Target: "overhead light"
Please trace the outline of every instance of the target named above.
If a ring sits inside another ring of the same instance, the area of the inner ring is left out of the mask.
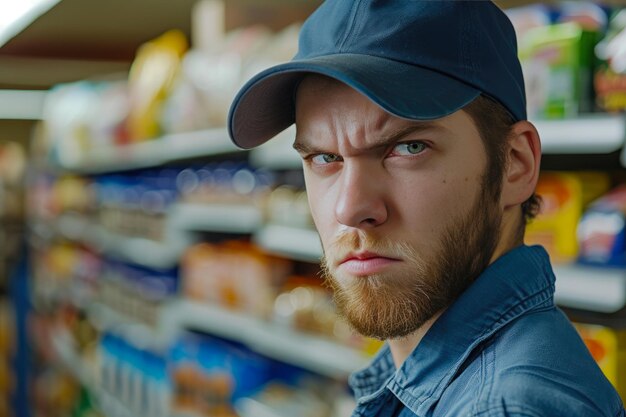
[[[0,46],[4,45],[8,41],[28,26],[35,20],[56,5],[61,0],[0,0]]]
[[[44,102],[47,92],[46,90],[0,90],[0,119],[21,120],[38,120],[42,118],[43,108]]]

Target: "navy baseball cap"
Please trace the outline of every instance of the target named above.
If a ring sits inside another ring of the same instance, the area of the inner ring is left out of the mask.
[[[295,92],[301,79],[309,73],[318,73],[341,81],[367,97],[388,112],[398,117],[415,120],[430,120],[446,116],[462,108],[483,94],[501,103],[516,121],[526,119],[526,103],[523,77],[517,54],[517,43],[513,26],[503,11],[490,1],[349,0],[327,0],[305,22],[299,35],[299,51],[290,62],[274,66],[258,74],[245,84],[236,96],[231,106],[228,119],[229,134],[234,143],[242,148],[249,149],[264,143],[295,122]]]

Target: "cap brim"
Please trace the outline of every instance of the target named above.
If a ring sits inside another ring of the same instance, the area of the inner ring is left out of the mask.
[[[293,61],[270,68],[260,73],[243,86],[235,98],[231,107],[228,119],[228,128],[231,139],[239,147],[249,149],[264,143],[288,127],[295,122],[295,111],[294,94],[300,80],[308,73],[317,73],[333,78],[348,85],[363,94],[388,112],[399,117],[415,120],[430,120],[440,118],[453,113],[468,104],[481,94],[479,90],[463,82],[449,76],[433,70],[375,56],[354,54],[338,54]]]

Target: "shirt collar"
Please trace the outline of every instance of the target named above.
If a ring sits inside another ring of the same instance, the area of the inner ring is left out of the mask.
[[[553,304],[554,278],[547,253],[541,246],[520,246],[503,255],[488,267],[477,279],[440,317],[429,330],[416,348],[396,372],[388,345],[378,353],[369,367],[352,375],[349,380],[359,404],[367,403],[387,389],[391,391],[416,414],[420,415],[436,403],[452,378],[466,359],[477,346],[506,324],[530,310]]]

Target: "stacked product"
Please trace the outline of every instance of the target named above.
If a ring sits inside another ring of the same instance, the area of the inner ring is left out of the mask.
[[[182,264],[182,279],[183,293],[191,299],[202,302],[206,302],[241,311],[254,316],[268,317],[272,309],[272,304],[278,288],[282,285],[289,272],[289,262],[269,256],[250,244],[235,241],[218,244],[205,243],[192,247],[186,254]]]
[[[618,330],[603,326],[586,324],[575,324],[578,330],[593,357],[597,362],[604,373],[617,389],[623,399],[626,397],[626,375],[623,370],[626,369],[626,330]]]
[[[100,341],[99,348],[100,360],[98,385],[103,391],[99,399],[103,410],[115,410],[115,405],[120,404],[128,411],[129,415],[142,416],[170,417],[170,412],[172,391],[166,358],[163,353],[139,347],[122,338],[109,334],[104,334]],[[116,411],[109,411],[107,415],[114,415]]]
[[[64,304],[55,309],[47,311],[39,310],[29,318],[29,331],[34,349],[31,360],[32,366],[32,374],[29,382],[31,394],[33,398],[32,411],[37,415],[59,417],[70,415],[84,417],[100,415],[95,407],[93,388],[90,377],[96,368],[97,359],[96,348],[99,334],[81,310],[70,304]]]
[[[610,188],[610,178],[606,173],[598,172],[543,172],[540,177],[536,191],[542,200],[540,215],[527,226],[525,239],[527,244],[540,244],[544,246],[554,261],[562,263],[575,261],[579,253],[576,230],[586,207],[592,201],[600,196]]]
[[[626,268],[626,185],[620,185],[592,203],[583,216],[578,227],[578,236],[581,249],[579,258],[579,262],[591,265]]]
[[[310,211],[306,191],[287,185],[283,185],[273,190],[268,200],[266,211],[266,217],[269,224],[278,225],[296,228],[313,230],[314,226]]]
[[[98,299],[100,303],[112,310],[126,317],[154,328],[158,326],[160,312],[163,306],[177,294],[177,287],[178,283],[176,270],[159,271],[140,267],[119,262],[108,261],[105,265],[99,282]]]
[[[13,371],[17,356],[18,343],[17,338],[15,301],[7,299],[10,292],[14,292],[12,280],[15,276],[15,268],[21,254],[21,250],[23,227],[23,196],[22,183],[26,161],[25,153],[20,145],[10,142],[0,142],[0,291],[0,416],[13,416],[14,411],[12,406],[17,392],[18,378]]]
[[[549,118],[570,118],[596,110],[593,82],[596,65],[595,46],[606,31],[608,18],[605,9],[591,2],[565,2],[551,7],[536,5],[507,11],[517,31],[520,58],[525,78],[529,117],[536,119]]]
[[[337,385],[296,368],[265,358],[239,345],[209,336],[188,333],[183,336],[172,350],[173,381],[174,387],[173,412],[196,417],[250,417],[264,415],[278,417],[302,416],[307,417],[340,417],[347,416],[345,403],[347,395]]]
[[[45,129],[39,144],[47,159],[66,167],[74,166],[95,150],[119,148],[120,159],[125,157],[124,145],[153,140],[168,134],[215,128],[223,128],[231,99],[241,83],[253,72],[290,58],[296,53],[298,26],[294,25],[276,34],[258,26],[236,30],[225,35],[219,43],[214,40],[194,39],[194,45],[212,45],[187,51],[188,43],[183,34],[177,31],[170,31],[140,47],[127,80],[81,82],[56,86],[48,96],[44,110]],[[203,30],[197,30],[200,38]]]
[[[626,10],[615,10],[611,15],[606,37],[597,45],[596,50],[597,55],[600,61],[594,79],[594,84],[597,96],[597,104],[602,110],[610,112],[624,111],[626,107]]]
[[[33,296],[33,303],[35,307],[41,306],[46,307],[66,303],[71,303],[77,305],[86,305],[93,301],[97,290],[98,280],[102,267],[102,259],[95,253],[75,244],[63,242],[44,244],[32,252],[33,260],[31,278],[31,284]]]
[[[181,270],[182,288],[184,295],[190,299],[202,303],[206,303],[237,311],[249,316],[271,321],[279,325],[302,332],[320,335],[371,354],[381,345],[377,342],[358,336],[349,327],[337,314],[331,295],[319,277],[292,275],[293,265],[286,260],[268,255],[257,247],[250,244],[235,241],[216,244],[202,243],[191,248],[184,257]]]
[[[265,206],[267,198],[275,181],[272,173],[266,170],[253,168],[245,163],[236,163],[228,161],[224,161],[201,166],[191,167],[180,170],[176,178],[177,189],[180,194],[180,201],[184,203],[206,205],[225,205],[248,206],[261,209]]]
[[[13,355],[15,349],[14,324],[12,316],[12,307],[6,302],[0,302],[0,416],[12,417],[11,406],[11,401],[14,390],[15,380],[12,370],[11,371]]]

